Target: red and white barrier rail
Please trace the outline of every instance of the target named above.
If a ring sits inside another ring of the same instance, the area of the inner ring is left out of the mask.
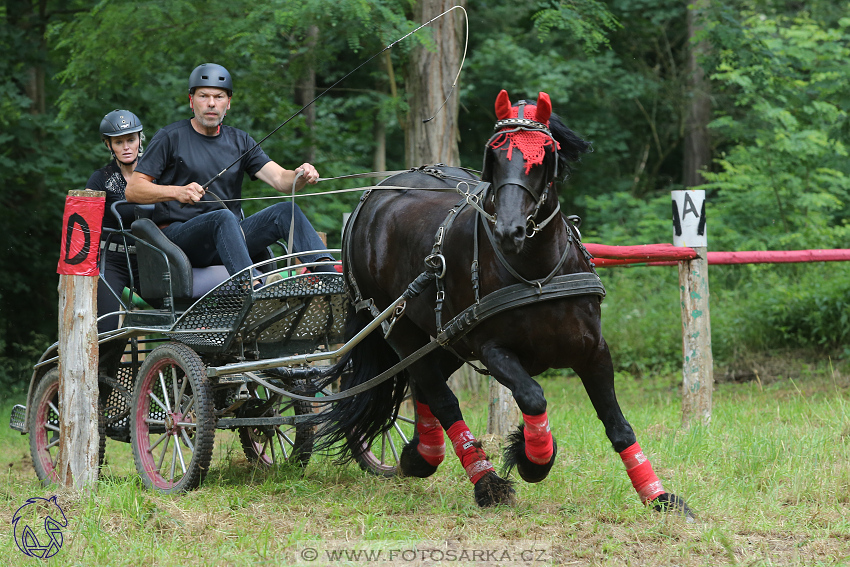
[[[598,267],[608,267],[620,265],[641,264],[652,266],[676,265],[681,261],[697,258],[697,252],[691,248],[674,246],[670,244],[660,244],[629,246],[612,246],[585,242],[585,246],[594,257],[593,263]],[[850,249],[813,249],[809,250],[714,252],[707,252],[708,265],[768,263],[797,263],[839,261],[850,261]]]

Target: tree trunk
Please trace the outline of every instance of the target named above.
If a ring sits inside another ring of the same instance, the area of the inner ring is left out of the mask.
[[[485,382],[484,377],[478,374],[473,367],[468,364],[464,364],[449,377],[448,384],[453,391],[467,391],[473,394],[479,394]]]
[[[373,124],[373,135],[375,147],[373,157],[373,171],[386,171],[386,126],[384,122],[377,117]]]
[[[305,68],[304,74],[295,89],[295,103],[303,106],[309,104],[316,96],[316,77],[315,66],[312,61],[314,51],[317,44],[319,33],[318,25],[311,25],[307,31],[305,42],[307,49],[307,56],[311,60]],[[315,139],[313,135],[316,118],[315,106],[310,104],[302,113],[305,119],[305,127],[302,135],[308,142],[303,151],[303,158],[305,162],[312,163],[316,160],[316,151]]]
[[[689,44],[689,88],[691,99],[686,127],[683,156],[683,184],[686,188],[698,186],[706,182],[700,172],[709,166],[711,159],[710,140],[707,125],[711,118],[711,105],[709,95],[709,84],[701,67],[698,62],[698,57],[708,49],[706,42],[693,43],[694,36],[701,28],[702,12],[709,7],[709,0],[696,0],[687,12]]]
[[[418,47],[413,50],[407,75],[406,85],[409,97],[409,108],[405,138],[406,161],[408,168],[425,164],[442,163],[449,165],[459,165],[459,153],[458,146],[459,132],[457,124],[458,112],[458,86],[451,92],[451,87],[457,74],[463,50],[462,23],[458,15],[453,12],[433,22],[430,26],[437,51],[432,52],[423,47]],[[465,6],[466,1],[442,0],[419,0],[414,9],[414,20],[421,22],[427,21],[455,5]],[[449,100],[443,104],[450,92]]]
[[[373,156],[373,171],[386,171],[386,123],[379,113],[377,113],[373,124],[373,137],[375,145]],[[392,60],[390,52],[386,51],[383,59],[387,75],[387,83],[389,87],[390,95],[394,102],[398,96],[398,92]],[[380,90],[386,85],[378,84],[376,90]]]

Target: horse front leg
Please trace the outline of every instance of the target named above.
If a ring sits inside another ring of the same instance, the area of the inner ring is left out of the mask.
[[[510,389],[523,417],[523,422],[516,431],[510,434],[504,451],[505,467],[508,472],[516,467],[518,473],[523,480],[530,483],[540,482],[547,477],[554,463],[557,453],[557,444],[551,430],[546,410],[547,404],[542,388],[526,371],[515,354],[511,351],[494,345],[485,345],[481,350],[481,360],[498,382]]]
[[[458,365],[454,357],[440,361],[438,356],[411,366],[410,372],[417,404],[417,434],[403,449],[400,461],[401,474],[421,476],[418,472],[432,473],[442,459],[434,449],[443,443],[443,427],[448,436],[454,450],[474,487],[475,501],[481,507],[514,503],[515,495],[511,482],[501,478],[497,475],[480,442],[473,435],[464,421],[457,399],[446,383],[446,379]]]
[[[638,443],[634,431],[623,415],[615,394],[613,366],[608,346],[601,337],[599,343],[590,356],[581,363],[572,367],[579,376],[615,451],[620,455],[633,486],[644,504],[652,505],[656,510],[662,511],[673,510],[693,520],[693,514],[683,499],[665,490],[660,480],[654,472],[651,464]]]

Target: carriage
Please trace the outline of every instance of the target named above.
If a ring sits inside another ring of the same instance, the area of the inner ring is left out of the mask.
[[[193,269],[182,250],[168,240],[151,220],[152,206],[134,206],[137,219],[128,230],[110,231],[104,244],[125,254],[136,253],[139,266],[138,295],[125,289],[122,299],[125,309],[119,329],[99,334],[99,370],[100,459],[103,463],[106,437],[131,444],[137,470],[146,486],[165,493],[184,491],[198,486],[211,462],[215,430],[235,430],[247,459],[263,468],[288,462],[306,466],[312,452],[316,428],[307,420],[322,405],[310,402],[323,394],[310,388],[311,382],[337,358],[333,348],[342,342],[347,303],[341,273],[310,271],[314,264],[298,262],[298,258],[311,252],[274,255],[270,248],[266,258],[230,277],[222,265]],[[58,481],[56,469],[59,447],[59,378],[57,343],[46,350],[34,367],[25,405],[14,406],[10,422],[11,428],[27,434],[36,475],[45,483]],[[366,452],[360,461],[365,470],[384,475],[394,474],[399,442],[406,443],[412,419],[403,416],[392,432],[383,437],[379,453]],[[278,362],[267,368],[207,377],[207,368],[274,359]],[[112,209],[118,219],[117,207],[134,205],[118,202]]]
[[[267,259],[254,268],[273,272],[257,290],[248,269],[200,294],[192,289],[197,276],[147,218],[134,221],[142,297],[154,301],[153,310],[130,310],[117,334],[101,337],[101,345],[130,338],[129,354],[118,348],[118,370],[107,369],[101,392],[106,435],[131,441],[136,466],[146,485],[166,493],[194,488],[209,466],[215,429],[236,429],[247,457],[266,466],[285,460],[305,463],[313,449],[330,450],[378,474],[429,477],[445,458],[447,435],[470,480],[478,506],[511,504],[516,496],[511,479],[500,476],[465,423],[456,397],[447,385],[448,376],[465,362],[478,361],[493,378],[510,389],[524,418],[504,448],[504,463],[527,483],[545,480],[559,451],[548,420],[543,390],[533,377],[549,368],[572,368],[580,379],[642,503],[693,518],[685,501],[664,489],[616,400],[612,359],[602,334],[600,304],[606,292],[580,239],[579,219],[562,214],[556,186],[590,145],[562,123],[544,92],[533,102],[511,103],[505,90],[496,99],[497,122],[487,143],[481,177],[465,169],[439,165],[397,174],[365,192],[346,226],[341,253],[343,274],[296,273]],[[39,476],[49,476],[55,427],[55,345],[36,366],[26,410],[16,410],[19,429],[28,430]],[[404,406],[413,409],[414,419],[401,417]],[[152,348],[136,348],[144,341],[160,342]],[[391,437],[401,431],[401,451]]]

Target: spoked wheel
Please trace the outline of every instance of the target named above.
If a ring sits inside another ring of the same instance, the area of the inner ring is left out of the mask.
[[[139,371],[134,391],[131,415],[131,441],[136,467],[145,485],[163,493],[183,492],[198,486],[208,470],[212,456],[215,430],[215,421],[211,390],[202,361],[192,349],[180,344],[171,343],[161,345],[148,354]]]
[[[362,469],[377,476],[391,477],[396,475],[402,448],[414,436],[415,426],[415,413],[412,396],[408,394],[401,405],[398,416],[389,430],[376,439],[356,460]]]
[[[238,433],[245,454],[248,459],[262,467],[270,467],[287,462],[295,463],[306,466],[312,454],[315,432],[314,427],[297,422],[293,424],[271,425],[263,425],[239,428]],[[291,408],[283,409],[289,402],[258,384],[249,385],[252,398],[247,403],[247,413],[257,417],[274,417],[307,415],[312,413],[312,404],[303,401],[293,400],[294,404]]]
[[[45,374],[40,381],[33,395],[32,406],[29,413],[28,422],[30,449],[34,468],[38,478],[46,486],[60,481],[56,468],[58,460],[60,437],[59,422],[60,418],[59,407],[59,370],[55,366]],[[104,460],[106,439],[103,416],[99,411],[99,444],[98,467],[102,466]]]

